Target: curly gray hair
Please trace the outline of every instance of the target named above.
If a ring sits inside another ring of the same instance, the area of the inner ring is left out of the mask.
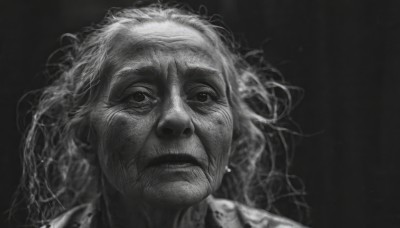
[[[67,50],[51,85],[43,89],[41,96],[34,110],[31,124],[26,134],[23,151],[23,176],[19,188],[28,204],[29,218],[34,222],[42,222],[78,204],[87,202],[100,192],[98,182],[100,171],[96,164],[91,164],[87,158],[87,152],[91,146],[86,138],[90,131],[87,119],[90,109],[90,105],[96,97],[103,64],[107,55],[110,40],[118,28],[154,21],[171,21],[192,27],[202,33],[218,51],[222,60],[224,77],[228,83],[229,99],[234,115],[234,135],[230,165],[232,172],[224,177],[220,188],[215,195],[277,212],[275,203],[282,197],[302,196],[303,191],[295,188],[288,173],[289,151],[287,140],[291,138],[292,133],[287,126],[292,105],[292,88],[284,83],[278,71],[265,63],[252,66],[246,61],[246,57],[239,54],[235,45],[229,38],[229,33],[221,27],[211,24],[210,20],[180,8],[157,4],[142,8],[124,9],[107,15],[104,21],[98,26],[87,31],[83,37],[79,35],[70,35],[72,43]],[[285,165],[279,166],[276,161],[283,158]],[[248,55],[260,59],[262,59],[253,52]]]

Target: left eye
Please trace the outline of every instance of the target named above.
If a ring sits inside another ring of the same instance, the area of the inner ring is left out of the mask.
[[[195,95],[195,99],[200,102],[206,102],[210,99],[210,95],[208,93],[204,92],[200,92]]]

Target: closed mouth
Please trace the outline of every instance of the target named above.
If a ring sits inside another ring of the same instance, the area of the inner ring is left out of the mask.
[[[193,165],[197,166],[201,165],[199,163],[193,156],[185,154],[165,154],[167,155],[162,155],[153,159],[149,162],[148,167],[157,166],[167,165],[172,166],[189,165]]]

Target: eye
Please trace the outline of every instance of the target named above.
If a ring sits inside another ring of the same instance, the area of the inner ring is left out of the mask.
[[[131,93],[124,98],[124,101],[132,104],[141,105],[151,104],[154,99],[149,93],[142,91],[137,91]]]
[[[195,97],[197,101],[201,102],[205,102],[209,101],[210,97],[211,99],[210,94],[209,94],[205,92],[200,92],[196,94]]]
[[[135,93],[131,95],[131,99],[135,101],[136,102],[141,102],[145,101],[147,97],[146,96],[143,92],[135,92]]]
[[[215,91],[208,87],[203,86],[192,89],[189,93],[188,100],[188,101],[200,104],[206,104],[211,103],[217,100],[217,95]]]

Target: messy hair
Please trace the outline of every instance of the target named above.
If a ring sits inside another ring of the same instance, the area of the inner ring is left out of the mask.
[[[64,50],[63,58],[57,65],[57,70],[52,76],[52,83],[43,89],[33,111],[32,120],[24,138],[23,153],[23,173],[19,190],[27,204],[29,223],[41,223],[77,205],[88,202],[101,192],[98,183],[100,172],[99,168],[90,162],[87,156],[92,147],[88,138],[90,134],[90,108],[97,96],[103,68],[110,46],[110,41],[118,29],[154,21],[170,21],[193,28],[200,32],[217,51],[222,63],[223,74],[227,84],[227,92],[234,118],[233,144],[229,165],[232,171],[225,175],[221,185],[214,195],[237,201],[247,205],[262,208],[279,214],[279,202],[283,199],[290,199],[296,207],[302,206],[303,187],[294,187],[288,168],[291,158],[290,142],[294,132],[289,116],[293,103],[292,95],[294,88],[286,84],[278,71],[266,63],[259,53],[253,52],[246,55],[240,54],[238,50],[239,45],[234,42],[229,32],[221,26],[214,25],[209,18],[194,13],[181,7],[174,7],[158,4],[140,8],[133,8],[110,12],[100,24],[76,35],[68,35],[71,44]]]

